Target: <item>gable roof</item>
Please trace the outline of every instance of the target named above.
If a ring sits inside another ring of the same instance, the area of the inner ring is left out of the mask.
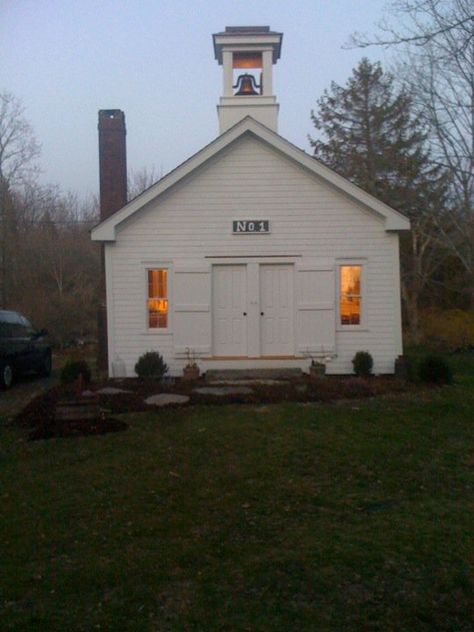
[[[364,191],[318,161],[279,135],[249,116],[247,116],[188,159],[134,199],[92,229],[91,234],[92,239],[96,241],[115,241],[117,227],[128,218],[190,174],[238,139],[245,135],[251,135],[278,151],[316,176],[361,204],[380,217],[385,219],[385,229],[389,231],[410,230],[410,222],[403,214],[390,207]]]

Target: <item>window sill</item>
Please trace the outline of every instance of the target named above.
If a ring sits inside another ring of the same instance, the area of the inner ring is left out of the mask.
[[[347,326],[340,326],[336,328],[336,331],[341,332],[368,332],[369,330],[367,327],[354,325],[349,325]]]

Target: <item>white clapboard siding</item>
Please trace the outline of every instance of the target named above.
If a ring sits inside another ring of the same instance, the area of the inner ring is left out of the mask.
[[[367,349],[373,354],[376,372],[392,372],[395,358],[401,351],[398,257],[398,234],[385,232],[383,220],[282,154],[254,137],[245,135],[160,197],[118,226],[116,243],[107,245],[110,332],[112,353],[125,362],[128,375],[132,375],[135,362],[142,353],[151,349],[160,350],[173,372],[178,373],[184,364],[183,349],[189,346],[204,351],[211,346],[211,285],[207,266],[228,257],[252,258],[281,257],[281,262],[294,261],[298,310],[295,321],[296,353],[304,353],[303,346],[331,345],[336,356],[328,367],[330,373],[352,372],[351,360],[356,350]],[[336,267],[339,260],[364,259],[365,285],[364,305],[367,316],[364,330],[341,331],[336,326]],[[174,293],[169,331],[165,333],[148,332],[146,328],[144,265],[152,261],[169,262],[173,267],[170,282]],[[236,219],[269,219],[270,235],[232,235],[232,222]],[[310,269],[315,261],[323,261],[328,269]],[[320,337],[311,341],[310,330],[315,327],[321,331]]]

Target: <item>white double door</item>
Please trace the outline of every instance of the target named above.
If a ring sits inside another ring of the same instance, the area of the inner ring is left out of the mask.
[[[293,318],[293,266],[288,264],[265,264],[252,263],[233,265],[213,265],[213,355],[218,356],[240,356],[249,357],[272,356],[286,356],[294,354]]]

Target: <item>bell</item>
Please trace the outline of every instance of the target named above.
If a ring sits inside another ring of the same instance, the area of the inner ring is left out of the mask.
[[[235,94],[235,96],[251,96],[260,94],[255,89],[259,87],[256,83],[254,76],[246,73],[239,76],[236,84],[234,87],[239,89]]]

